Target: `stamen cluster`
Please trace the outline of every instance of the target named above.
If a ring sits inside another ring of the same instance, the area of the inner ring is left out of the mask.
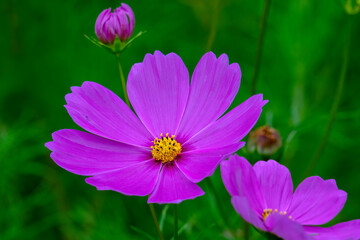
[[[177,155],[181,153],[182,149],[181,144],[177,142],[174,138],[175,138],[175,135],[172,135],[170,139],[168,132],[165,137],[164,137],[162,133],[160,139],[156,138],[153,142],[155,146],[151,146],[152,150],[152,155],[155,160],[162,161],[162,163],[166,163],[169,162],[174,161]]]
[[[262,214],[263,220],[264,222],[265,220],[270,214],[274,213],[278,213],[281,215],[285,215],[288,213],[285,211],[281,211],[279,212],[278,209],[274,209],[274,212],[273,209],[264,209]],[[290,217],[289,215],[289,219],[292,219],[291,215]]]

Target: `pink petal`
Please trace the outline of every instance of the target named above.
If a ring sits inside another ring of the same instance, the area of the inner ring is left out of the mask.
[[[163,167],[161,171],[159,180],[154,190],[151,194],[148,200],[148,203],[157,203],[161,204],[172,203],[179,203],[185,200],[189,199],[193,199],[204,194],[201,188],[194,183],[187,179],[181,171],[177,168],[175,164],[171,163],[166,163]]]
[[[262,100],[262,95],[260,94],[254,96],[250,98],[209,126],[202,130],[182,145],[190,150],[213,148],[217,148],[230,145],[239,142],[242,138],[246,136],[247,134],[255,124],[259,117],[262,110],[262,107],[266,102]]]
[[[269,231],[281,238],[283,239],[290,240],[308,240],[312,239],[305,231],[301,224],[298,223],[292,220],[286,215],[274,214],[270,214],[266,219],[265,223]]]
[[[242,142],[225,147],[217,149],[211,149],[197,150],[188,152],[184,152],[181,156],[176,162],[176,163],[179,168],[185,175],[189,179],[194,182],[198,182],[206,177],[211,176],[217,167],[220,161],[226,158],[238,150],[245,145],[245,142]]]
[[[299,186],[298,186],[293,196],[293,199],[288,211],[288,213],[292,216],[294,220],[304,225],[318,225],[323,224],[329,221],[337,215],[343,207],[346,201],[347,194],[343,191],[338,189],[334,180],[324,180],[317,176],[306,178]]]
[[[261,217],[264,209],[264,199],[262,191],[260,184],[252,167],[250,163],[246,159],[235,154],[236,155],[230,156],[228,161],[221,162],[221,173],[224,184],[226,188],[233,197],[238,196],[246,198],[249,204],[253,211],[257,213],[259,217]]]
[[[72,93],[66,95],[67,106],[65,106],[73,120],[80,126],[86,130],[100,136],[133,145],[149,147],[151,145],[151,141],[154,139],[136,116],[122,100],[112,92],[106,88],[94,82],[84,82],[81,87],[72,87]]]
[[[99,190],[111,190],[119,192],[126,195],[131,195],[144,196],[150,194],[153,190],[158,178],[159,173],[161,166],[161,162],[153,160],[149,160],[143,162],[110,172],[97,175],[92,177],[86,178],[86,182],[91,185],[95,186]]]
[[[239,215],[246,221],[250,223],[255,227],[264,231],[266,231],[266,228],[263,223],[262,220],[256,212],[251,208],[247,198],[235,196],[231,200],[232,204]]]
[[[102,33],[103,21],[106,16],[108,18],[111,14],[111,8],[108,9],[106,9],[101,12],[98,17],[95,24],[95,32],[98,38],[102,38]],[[100,40],[103,41],[103,39]]]
[[[241,164],[236,162],[240,161],[238,157],[234,157],[232,156],[228,159],[230,160],[221,161],[220,166],[222,180],[225,186],[225,187],[231,196],[239,196],[240,194],[238,188],[241,187],[237,185],[236,176],[236,174],[241,174],[239,169],[240,165]]]
[[[133,107],[143,123],[154,136],[159,137],[162,132],[164,134],[169,133],[170,135],[175,134],[183,114],[187,102],[189,87],[189,75],[185,66],[180,57],[173,53],[164,56],[161,52],[155,51],[154,55],[148,54],[145,56],[144,61],[133,66],[129,74],[127,86],[128,94]]]
[[[131,28],[130,18],[135,16],[132,14],[126,11],[123,7],[124,6],[121,6],[114,10],[114,17],[115,17],[117,21],[113,21],[116,22],[118,25],[118,27],[114,27],[116,33],[121,41],[126,41],[131,36],[133,29],[134,28]]]
[[[122,3],[120,7],[116,8],[114,11],[114,15],[117,19],[116,24],[117,22],[118,27],[116,28],[117,27],[114,28],[116,32],[116,33],[121,41],[125,41],[129,38],[131,37],[133,30],[135,22],[135,17],[133,12],[131,8],[126,4]]]
[[[81,131],[70,129],[63,129],[53,133],[53,141],[44,145],[52,151],[51,158],[60,166],[73,173],[81,175],[93,175],[136,164],[143,161],[151,158],[151,154],[147,149],[121,143]]]
[[[133,29],[135,24],[135,17],[134,13],[130,7],[130,6],[124,3],[121,3],[121,6],[119,8],[127,13],[129,19],[130,31],[132,32]]]
[[[326,228],[322,227],[310,226],[304,226],[305,231],[312,236],[313,236],[313,239],[318,240],[355,240],[360,239],[360,219],[356,219],[358,220],[354,220],[337,224],[331,227]]]
[[[239,65],[235,63],[229,66],[229,61],[227,55],[223,54],[217,59],[214,53],[208,51],[201,59],[197,65],[192,76],[188,103],[182,121],[178,130],[180,139],[186,140],[199,131],[220,117],[229,107],[237,93],[240,85],[241,73]]]
[[[290,173],[288,169],[284,166],[280,164],[273,160],[270,160],[266,162],[262,161],[258,161],[253,167],[261,186],[265,202],[265,207],[268,209],[278,209],[278,211],[287,211],[292,199],[293,189],[293,185]]]

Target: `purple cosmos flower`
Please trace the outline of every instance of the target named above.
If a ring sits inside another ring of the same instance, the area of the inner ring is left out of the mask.
[[[111,8],[103,10],[98,17],[96,21],[95,27],[95,31],[97,36],[100,41],[106,44],[112,44],[115,40],[117,34],[120,41],[124,42],[128,40],[132,35],[135,23],[135,17],[133,12],[131,8],[126,4],[122,3],[120,7],[116,8],[112,14]]]
[[[98,190],[113,190],[128,195],[149,196],[148,202],[163,203],[176,203],[205,194],[196,183],[213,173],[220,161],[239,149],[244,145],[240,140],[249,132],[259,117],[265,102],[261,94],[253,96],[220,118],[232,102],[239,88],[241,75],[239,65],[235,63],[229,65],[228,58],[224,53],[218,58],[211,52],[204,55],[195,69],[189,87],[189,72],[179,56],[173,53],[165,55],[157,51],[153,55],[147,54],[142,63],[135,64],[129,73],[127,87],[129,99],[137,115],[115,94],[101,85],[91,82],[86,82],[80,87],[72,87],[72,93],[65,96],[67,103],[66,108],[74,121],[90,133],[69,129],[60,130],[53,133],[53,141],[45,144],[52,152],[51,157],[58,165],[75,174],[93,176],[86,179],[86,183],[96,186]]]
[[[228,161],[221,162],[221,172],[223,181],[228,191],[232,197],[232,203],[235,209],[245,220],[253,225],[257,228],[274,234],[284,239],[293,240],[313,239],[320,240],[354,240],[360,238],[360,220],[355,220],[338,224],[328,228],[311,226],[325,224],[336,216],[344,206],[347,196],[346,192],[338,189],[334,180],[324,180],[317,176],[310,177],[301,182],[293,194],[293,186],[289,170],[284,166],[272,160],[266,162],[262,161],[258,162],[252,167],[247,160],[234,154]]]

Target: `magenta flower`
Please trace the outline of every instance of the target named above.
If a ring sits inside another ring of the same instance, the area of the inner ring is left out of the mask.
[[[283,239],[290,240],[317,239],[315,240],[354,240],[360,238],[360,220],[355,220],[338,224],[328,228],[313,226],[327,223],[337,215],[343,207],[345,203],[347,195],[344,191],[338,189],[334,180],[324,180],[317,176],[310,177],[301,182],[293,194],[293,186],[289,170],[284,166],[272,160],[266,162],[262,161],[258,162],[252,167],[247,160],[234,154],[228,161],[221,162],[221,172],[223,181],[228,191],[232,197],[231,201],[236,211],[248,222],[260,230],[272,233]]]
[[[53,133],[53,141],[45,145],[52,151],[51,157],[58,165],[75,174],[91,176],[85,181],[101,190],[113,190],[128,195],[149,196],[148,202],[163,203],[176,203],[205,194],[196,183],[211,175],[221,161],[244,145],[240,140],[249,132],[259,117],[265,102],[261,94],[253,96],[220,118],[232,102],[239,88],[241,75],[239,65],[235,63],[229,65],[228,58],[224,53],[218,58],[211,52],[204,55],[194,70],[190,87],[188,71],[180,57],[173,53],[166,55],[156,51],[154,55],[147,54],[142,63],[135,64],[129,73],[127,87],[129,99],[137,115],[115,94],[101,85],[91,82],[86,82],[80,87],[72,87],[72,93],[65,96],[67,103],[66,108],[74,121],[90,133],[69,129],[60,130]]]
[[[95,31],[98,38],[102,43],[108,44],[112,44],[115,40],[117,36],[123,42],[127,41],[132,35],[135,23],[135,17],[133,12],[131,8],[126,4],[122,3],[120,7],[116,8],[112,14],[111,8],[103,10],[98,17],[96,21],[95,27]]]

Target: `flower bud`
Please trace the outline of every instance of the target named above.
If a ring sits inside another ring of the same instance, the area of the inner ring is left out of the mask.
[[[271,155],[275,153],[282,146],[282,142],[281,137],[277,130],[268,126],[263,126],[251,132],[250,133],[247,149],[248,148],[249,152],[254,152],[256,149],[259,154],[264,155]]]
[[[98,38],[102,43],[107,44],[112,44],[115,40],[117,36],[121,42],[126,42],[132,35],[135,23],[135,17],[133,12],[131,8],[126,4],[122,3],[121,6],[115,9],[114,12],[111,12],[111,8],[103,10],[98,17],[96,21],[95,27],[95,31]]]

